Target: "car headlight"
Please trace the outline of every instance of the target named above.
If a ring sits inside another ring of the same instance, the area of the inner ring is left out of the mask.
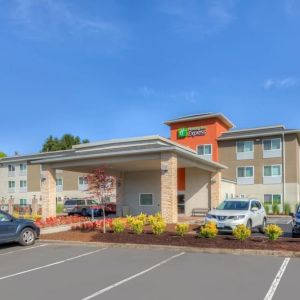
[[[215,217],[215,215],[209,214],[208,213],[206,217],[209,219],[214,219]]]
[[[235,216],[230,216],[229,219],[236,220],[240,220],[246,217],[244,216],[246,215],[239,215]]]

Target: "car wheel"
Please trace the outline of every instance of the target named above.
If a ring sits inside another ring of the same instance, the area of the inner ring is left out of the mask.
[[[260,228],[258,228],[260,233],[264,234],[265,232],[266,223],[266,219],[264,217],[263,222],[261,226],[258,227]]]
[[[87,211],[84,207],[81,211],[81,215],[85,217],[88,215],[87,212]]]
[[[252,229],[252,222],[250,218],[247,222],[246,227],[250,229],[251,231]]]
[[[30,228],[26,228],[22,230],[19,237],[19,243],[24,246],[29,246],[34,244],[35,242],[36,236],[34,230]]]

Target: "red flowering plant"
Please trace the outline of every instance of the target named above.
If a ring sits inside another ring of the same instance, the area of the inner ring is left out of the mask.
[[[56,217],[49,217],[44,220],[40,219],[35,220],[35,224],[41,228],[58,226],[61,225],[65,225],[74,224],[78,223],[85,222],[90,219],[84,217],[78,216],[60,216]]]
[[[88,189],[89,193],[99,200],[99,203],[102,203],[101,207],[103,214],[103,223],[102,221],[101,226],[104,234],[105,232],[106,234],[106,224],[107,226],[105,211],[105,204],[108,202],[112,195],[116,187],[116,177],[107,174],[105,169],[103,168],[98,168],[94,170],[87,176],[88,184]],[[100,227],[100,223],[96,226]]]

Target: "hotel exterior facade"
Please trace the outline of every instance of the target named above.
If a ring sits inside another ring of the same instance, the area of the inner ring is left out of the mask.
[[[235,197],[252,197],[257,198],[267,205],[277,204],[282,208],[285,203],[290,203],[292,210],[300,199],[300,172],[299,149],[300,131],[287,129],[283,125],[237,130],[234,125],[225,115],[218,113],[208,113],[179,118],[165,122],[170,128],[170,135],[168,139],[156,136],[105,141],[75,146],[70,150],[4,158],[0,160],[0,204],[7,206],[8,202],[20,205],[42,205],[46,215],[54,214],[53,206],[64,199],[88,197],[86,176],[92,169],[105,165],[111,173],[120,178],[121,185],[112,198],[117,204],[118,214],[154,213],[160,210],[170,221],[176,221],[178,213],[190,215],[197,209],[208,209],[215,206],[224,199]],[[50,208],[48,201],[52,203]]]

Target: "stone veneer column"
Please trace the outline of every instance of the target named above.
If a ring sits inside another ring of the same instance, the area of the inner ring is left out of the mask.
[[[51,217],[56,216],[56,174],[55,169],[47,166],[43,170],[43,176],[41,185],[42,203],[42,218],[44,219],[48,217]]]
[[[9,198],[8,203],[8,210],[9,214],[13,214],[13,210],[14,200],[11,196],[11,198]]]
[[[124,187],[124,172],[120,172],[119,176],[116,179],[116,210],[117,216],[122,216],[123,212],[122,211],[123,193]]]
[[[214,208],[218,206],[220,202],[221,198],[221,173],[219,170],[219,172],[211,174],[211,203],[210,201],[211,208]]]
[[[175,223],[178,221],[177,202],[177,155],[173,153],[162,153],[161,156],[161,213],[163,217],[167,223]]]

